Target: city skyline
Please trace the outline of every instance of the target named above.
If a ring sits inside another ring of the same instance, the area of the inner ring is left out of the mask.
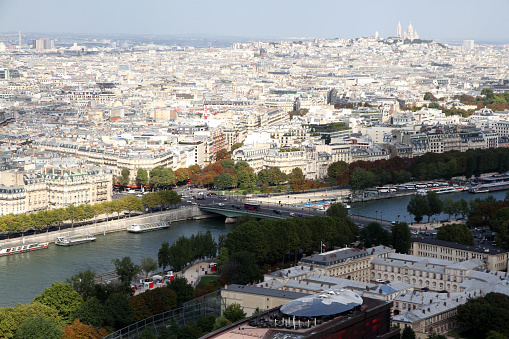
[[[404,28],[411,22],[421,39],[454,40],[474,39],[478,41],[503,43],[509,41],[504,32],[507,25],[502,16],[509,8],[509,3],[501,0],[495,0],[490,3],[497,11],[479,11],[478,3],[471,1],[456,1],[441,2],[434,0],[425,2],[421,1],[410,3],[398,0],[385,2],[363,1],[348,4],[319,1],[310,6],[304,1],[280,1],[275,3],[264,0],[248,4],[229,1],[196,1],[191,4],[186,2],[166,2],[151,0],[142,3],[128,4],[115,0],[105,2],[91,1],[85,6],[59,0],[43,3],[32,0],[0,1],[0,32],[12,32],[16,31],[50,33],[101,34],[150,34],[196,36],[258,38],[352,38],[375,35],[377,31],[380,37],[396,37],[396,26],[399,21]],[[483,22],[497,22],[497,25],[474,24]]]

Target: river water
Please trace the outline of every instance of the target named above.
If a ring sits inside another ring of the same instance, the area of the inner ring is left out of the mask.
[[[355,215],[359,215],[389,221],[404,221],[409,223],[414,221],[413,216],[407,212],[407,206],[412,196],[405,196],[395,198],[375,200],[363,202],[357,202],[351,204],[350,214]],[[456,193],[452,193],[439,195],[439,198],[443,200],[448,197],[452,197],[455,201],[463,198],[468,201],[478,198],[485,198],[489,195],[493,195],[498,200],[503,200],[505,197],[506,191],[499,191],[488,193],[473,194],[466,191]],[[448,215],[443,214],[436,216],[434,216],[435,220],[444,220],[448,219]],[[427,221],[427,217],[425,215],[423,221]]]
[[[62,281],[75,274],[90,268],[98,274],[114,270],[112,260],[129,256],[135,264],[139,264],[142,258],[149,257],[157,260],[157,253],[163,241],[167,241],[171,244],[181,236],[190,236],[199,232],[210,230],[215,239],[221,234],[227,234],[233,226],[224,224],[223,218],[194,221],[186,221],[174,223],[167,229],[140,234],[132,234],[124,231],[102,235],[98,235],[96,242],[67,247],[56,246],[51,243],[48,249],[8,256],[0,257],[0,307],[14,306],[18,303],[28,303],[53,282]],[[353,203],[350,213],[391,221],[399,220],[409,222],[414,221],[405,209],[411,196],[377,200],[366,202]],[[466,199],[485,198],[489,193],[473,194],[464,192],[440,195],[440,198],[451,197],[455,200]],[[506,191],[499,191],[491,194],[499,200],[504,199]],[[445,220],[447,215],[439,215],[437,220]]]
[[[95,242],[66,247],[50,244],[48,249],[1,257],[0,262],[0,307],[14,306],[18,303],[28,303],[53,282],[62,281],[75,274],[90,268],[98,274],[114,270],[113,259],[129,256],[135,264],[140,264],[142,258],[150,257],[157,260],[157,253],[163,241],[167,241],[171,244],[181,236],[189,237],[193,234],[210,230],[213,237],[217,240],[218,235],[228,233],[233,227],[224,224],[224,219],[219,219],[192,220],[174,223],[167,229],[139,234],[134,234],[123,231],[98,236]]]

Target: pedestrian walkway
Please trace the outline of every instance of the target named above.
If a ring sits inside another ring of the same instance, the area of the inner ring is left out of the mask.
[[[191,265],[188,268],[184,269],[183,273],[177,275],[182,275],[187,279],[188,283],[194,286],[195,286],[199,283],[199,279],[203,276],[208,272],[208,264],[215,261],[215,259],[206,259],[208,260],[201,261]]]

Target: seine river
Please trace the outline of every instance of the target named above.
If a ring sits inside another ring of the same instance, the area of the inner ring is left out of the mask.
[[[364,202],[351,203],[350,214],[370,217],[380,219],[387,221],[404,221],[409,223],[414,221],[412,216],[407,212],[407,205],[412,196],[405,196],[396,198],[376,200]],[[503,200],[505,197],[506,191],[498,191],[491,193],[472,194],[467,191],[464,191],[459,193],[454,193],[439,195],[442,200],[448,197],[458,200],[462,198],[468,200],[466,201],[478,198],[485,198],[489,195],[493,195],[498,200]],[[444,220],[449,219],[447,215],[442,214],[434,217],[437,220]],[[426,221],[428,217],[424,216],[424,221]]]
[[[167,241],[171,244],[181,236],[190,236],[199,232],[211,231],[213,237],[217,239],[218,235],[227,233],[232,229],[231,225],[225,225],[222,218],[196,221],[187,221],[175,223],[168,229],[141,234],[132,234],[124,231],[103,235],[98,235],[96,242],[67,247],[62,247],[51,244],[48,249],[8,256],[0,258],[0,307],[14,306],[18,303],[30,303],[35,296],[56,281],[63,281],[72,275],[90,268],[97,273],[112,271],[114,267],[111,260],[128,256],[138,265],[142,258],[149,257],[157,259],[157,253],[163,241]],[[413,220],[405,209],[411,196],[397,198],[385,199],[366,202],[353,203],[350,213],[391,221],[401,220],[409,222]],[[449,196],[456,200],[463,198],[468,200],[485,197],[489,194],[471,194],[467,192],[448,194],[440,196],[441,200]],[[504,199],[506,191],[492,193],[499,200]],[[446,215],[440,215],[438,220],[447,219]]]
[[[217,218],[173,223],[170,228],[162,230],[140,234],[133,234],[123,231],[98,236],[95,242],[66,247],[50,244],[49,248],[32,252],[2,257],[0,259],[0,307],[14,306],[18,303],[28,303],[53,282],[62,281],[79,272],[90,268],[97,273],[101,273],[114,270],[113,259],[129,256],[135,264],[140,264],[142,258],[149,257],[157,260],[157,253],[163,241],[167,241],[171,244],[181,236],[190,236],[199,232],[211,231],[213,237],[217,240],[218,235],[228,233],[233,227],[224,224],[224,220]]]

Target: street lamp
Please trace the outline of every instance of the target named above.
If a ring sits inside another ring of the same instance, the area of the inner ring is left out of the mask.
[[[380,221],[382,224],[383,220],[383,211],[381,211],[381,217]]]
[[[398,220],[398,224],[399,222],[400,215],[397,215]]]
[[[379,220],[378,219],[378,212],[376,209],[375,213],[376,211],[376,216],[375,221]]]

